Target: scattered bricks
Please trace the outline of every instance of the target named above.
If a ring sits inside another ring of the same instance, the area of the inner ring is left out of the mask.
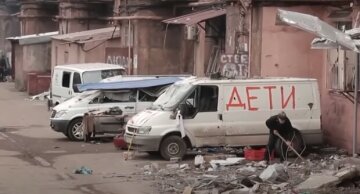
[[[183,194],[192,194],[192,187],[189,186],[185,187],[185,188],[183,192]]]
[[[326,174],[325,173],[311,176],[306,180],[304,182],[297,186],[297,190],[301,191],[306,191],[313,190],[325,187],[328,187],[335,186],[345,180],[351,179],[357,176],[358,176],[358,169],[354,166],[352,167],[345,168],[335,173],[332,173],[334,175],[329,175],[330,173]]]
[[[213,188],[211,192],[211,194],[219,194],[219,190],[215,188]]]
[[[187,164],[181,164],[179,167],[179,168],[184,170],[189,169],[190,169],[190,166]]]
[[[203,165],[204,163],[204,157],[200,155],[197,155],[194,160],[194,163],[195,167],[199,167]]]
[[[224,192],[221,194],[249,194],[250,190],[250,189],[246,187],[242,187],[244,188],[236,189]]]
[[[223,160],[227,158],[233,158],[237,157],[236,155],[226,154],[215,154],[211,155],[207,155],[203,156],[205,162],[208,163],[212,160]]]
[[[334,175],[335,177],[339,178],[340,181],[342,181],[346,179],[350,179],[355,177],[358,176],[358,171],[354,165],[353,167],[349,167],[349,168],[342,169]]]
[[[296,189],[297,190],[301,192],[315,190],[324,187],[330,186],[334,186],[340,182],[338,177],[333,176],[329,175],[312,175],[306,180],[297,186]]]
[[[166,168],[170,170],[179,169],[180,167],[180,165],[178,164],[168,164],[167,163]]]
[[[274,190],[281,190],[282,191],[286,189],[286,187],[290,184],[288,183],[284,182],[286,183],[275,184],[271,186],[273,187],[270,187]]]
[[[151,169],[154,171],[158,171],[160,169],[158,163],[151,163]]]
[[[288,180],[289,178],[289,176],[285,169],[284,165],[280,164],[274,164],[269,166],[260,174],[260,178],[264,181],[275,182],[283,182]]]
[[[253,175],[256,171],[257,169],[253,167],[249,166],[245,167],[243,167],[236,170],[243,175],[248,175],[246,176]]]
[[[181,161],[181,158],[179,157],[172,157],[171,159],[170,157],[170,162],[175,163],[177,163]]]

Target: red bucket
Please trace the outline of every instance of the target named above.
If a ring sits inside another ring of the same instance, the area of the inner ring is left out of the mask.
[[[245,148],[244,151],[244,155],[245,159],[252,161],[259,161],[264,160],[265,152],[266,152],[266,148],[257,149]],[[271,155],[271,160],[275,159],[274,158],[274,151]]]
[[[118,135],[114,137],[113,142],[115,147],[119,149],[127,149],[127,143],[126,143],[123,135]]]

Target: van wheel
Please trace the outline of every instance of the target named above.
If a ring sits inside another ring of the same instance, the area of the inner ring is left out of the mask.
[[[305,146],[305,142],[303,140],[301,133],[296,129],[294,129],[294,132],[289,134],[283,138],[287,140],[288,141],[290,141],[293,148],[301,155],[304,150]],[[282,154],[284,155],[285,159],[288,158],[290,158],[297,157],[297,156],[281,139],[278,139],[275,145],[275,151],[278,156],[279,156]]]
[[[68,132],[68,138],[73,141],[82,141],[84,139],[83,136],[82,119],[83,118],[77,118],[73,120],[72,120],[70,124],[69,123]]]
[[[187,147],[186,148],[186,144],[182,138],[178,136],[172,135],[174,136],[169,136],[165,138],[162,142],[160,146],[160,153],[162,157],[166,160],[171,160],[169,159],[173,157],[177,157],[181,158],[185,155]]]

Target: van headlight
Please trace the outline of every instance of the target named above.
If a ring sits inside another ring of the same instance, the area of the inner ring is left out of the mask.
[[[137,129],[137,133],[140,134],[147,134],[151,131],[151,127],[149,126],[143,126],[145,127],[140,127]]]
[[[54,118],[59,118],[64,116],[68,113],[67,112],[66,110],[62,110],[62,111],[57,112]]]

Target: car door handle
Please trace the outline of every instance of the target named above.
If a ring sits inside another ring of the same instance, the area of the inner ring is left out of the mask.
[[[223,119],[222,114],[218,114],[218,119],[222,121]]]
[[[134,107],[132,106],[126,106],[125,109],[134,109]]]

